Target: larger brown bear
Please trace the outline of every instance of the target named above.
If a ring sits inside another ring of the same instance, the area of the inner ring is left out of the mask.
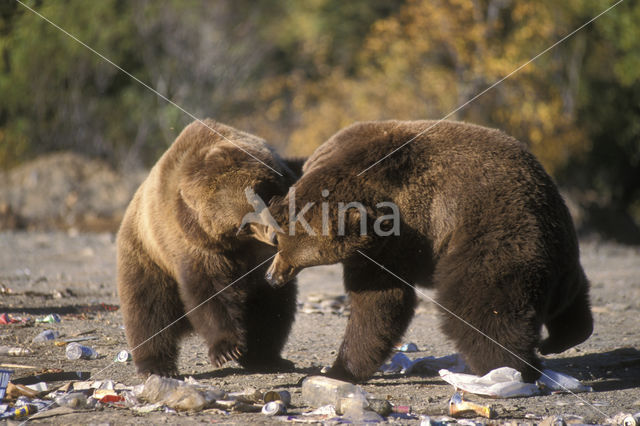
[[[144,375],[151,374],[172,375],[177,373],[178,341],[186,333],[194,329],[206,342],[211,363],[217,367],[229,360],[237,360],[244,367],[258,371],[290,368],[293,364],[280,356],[293,321],[296,307],[296,287],[294,281],[279,289],[272,288],[264,279],[264,268],[249,272],[260,263],[267,260],[276,252],[273,248],[246,235],[237,235],[244,215],[254,211],[244,194],[247,187],[267,201],[274,195],[283,195],[295,180],[294,172],[261,139],[207,119],[204,123],[195,122],[186,127],[153,168],[136,193],[127,210],[117,237],[117,280],[126,334],[138,372]]]
[[[365,380],[375,372],[401,338],[413,316],[416,302],[415,290],[406,283],[436,288],[437,302],[444,307],[442,329],[453,340],[475,374],[483,374],[502,365],[518,369],[529,382],[540,376],[536,347],[544,354],[560,352],[585,340],[593,332],[587,281],[580,264],[577,240],[569,213],[551,178],[521,143],[497,130],[457,122],[387,121],[357,123],[337,133],[315,151],[305,164],[303,177],[294,185],[288,197],[270,207],[283,230],[275,235],[279,251],[266,276],[275,287],[290,281],[301,269],[315,265],[343,262],[344,281],[351,298],[351,313],[340,352],[328,376],[351,381]],[[412,141],[364,173],[360,173],[408,141]],[[345,211],[345,204],[358,201],[362,207]],[[550,336],[541,342],[541,325],[545,325]],[[377,261],[398,277],[382,270],[367,257]]]

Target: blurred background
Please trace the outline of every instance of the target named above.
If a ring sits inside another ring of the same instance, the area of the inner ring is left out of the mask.
[[[292,0],[134,1],[104,0],[30,1],[25,3],[199,118],[209,117],[263,137],[285,155],[306,156],[336,131],[358,120],[395,119],[439,119],[613,4],[614,0],[402,0]],[[46,229],[115,230],[130,196],[146,172],[191,118],[13,0],[0,1],[0,229]],[[625,243],[640,243],[640,2],[627,0],[449,118],[499,128],[527,143],[562,188],[581,234],[612,238]]]

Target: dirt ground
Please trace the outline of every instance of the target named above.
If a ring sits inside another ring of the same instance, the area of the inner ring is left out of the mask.
[[[115,285],[115,247],[113,234],[2,232],[0,238],[0,312],[6,312],[14,316],[40,317],[57,312],[63,320],[60,324],[0,325],[0,345],[23,346],[32,349],[33,355],[21,357],[0,356],[0,362],[34,366],[38,369],[15,369],[12,380],[44,368],[91,372],[91,379],[109,379],[129,385],[141,383],[132,364],[114,363],[114,356],[126,346],[120,311],[114,309],[118,302]],[[593,387],[594,392],[575,395],[563,394],[503,400],[489,400],[474,396],[476,402],[495,404],[499,415],[495,422],[537,423],[551,415],[578,415],[586,423],[601,423],[621,412],[640,413],[640,248],[593,241],[583,241],[581,245],[583,265],[591,281],[595,330],[591,338],[584,343],[560,355],[546,358],[546,367],[572,375]],[[318,374],[323,366],[330,365],[335,357],[347,319],[347,315],[332,313],[306,313],[300,308],[292,333],[282,355],[296,363],[296,372],[285,374],[248,374],[233,363],[214,371],[208,362],[205,348],[196,336],[183,341],[179,367],[181,373],[230,392],[252,387],[263,389],[288,389],[292,395],[291,415],[308,410],[301,396],[299,381],[309,374]],[[446,415],[453,388],[438,377],[378,373],[362,387],[369,393],[390,399],[395,404],[411,406],[413,413],[435,417]],[[129,410],[108,407],[97,411],[79,412],[32,422],[75,424],[215,423],[234,424],[280,422],[261,414],[217,413],[210,411],[176,414],[158,412],[142,415],[135,414]],[[403,341],[416,343],[421,352],[407,354],[412,358],[455,353],[454,347],[440,332],[437,326],[438,313],[431,302],[424,300]],[[34,336],[50,327],[68,336],[85,331],[99,339],[87,342],[103,356],[95,360],[68,361],[62,346],[30,343]],[[315,294],[342,295],[341,270],[336,266],[308,269],[299,278],[299,302],[307,301]],[[419,420],[391,419],[395,423],[417,424]]]

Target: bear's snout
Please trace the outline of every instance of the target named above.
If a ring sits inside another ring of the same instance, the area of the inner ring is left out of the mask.
[[[273,287],[281,287],[295,277],[295,270],[288,263],[283,260],[282,256],[278,253],[275,257],[272,263],[266,273],[265,276],[266,281]]]

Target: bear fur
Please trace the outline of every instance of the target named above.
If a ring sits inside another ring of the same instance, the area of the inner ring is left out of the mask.
[[[572,221],[554,182],[524,145],[498,130],[457,122],[405,121],[359,122],[337,133],[315,151],[303,167],[304,172],[285,199],[274,202],[270,208],[284,232],[264,231],[276,237],[279,251],[267,273],[267,280],[276,286],[287,282],[304,267],[342,262],[344,270],[344,283],[351,299],[351,313],[339,354],[328,375],[342,380],[361,381],[373,374],[390,354],[394,344],[398,343],[413,317],[416,304],[414,285],[434,288],[442,314],[441,330],[453,340],[474,374],[482,375],[495,368],[509,366],[519,370],[530,383],[539,377],[541,364],[535,348],[544,354],[561,352],[588,339],[593,329],[589,300],[589,285],[579,261],[578,245]],[[338,232],[340,216],[338,203],[360,202],[365,208],[343,211],[344,233]],[[397,223],[389,215],[392,209],[379,207],[381,202],[394,202],[399,212]],[[398,148],[393,154],[363,173],[359,173]],[[541,341],[541,329],[544,324],[549,336]],[[305,220],[316,235],[303,230]],[[359,229],[365,219],[365,236]],[[387,268],[382,271],[372,260]]]
[[[269,259],[275,252],[274,248],[253,238],[245,232],[238,233],[243,216],[253,210],[245,195],[245,188],[250,188],[267,202],[273,195],[284,195],[296,177],[285,162],[262,139],[208,119],[205,125],[197,121],[186,127],[152,169],[135,194],[127,209],[117,236],[117,283],[128,343],[132,350],[133,360],[140,374],[176,375],[177,371],[178,344],[181,337],[193,330],[206,341],[210,362],[216,367],[235,359],[244,367],[258,372],[290,368],[294,364],[279,357],[295,317],[297,284],[293,281],[281,288],[272,288],[264,279],[264,267],[251,271],[261,262]],[[281,176],[259,162],[256,158],[279,172]],[[292,167],[299,167],[300,161],[293,161]]]

